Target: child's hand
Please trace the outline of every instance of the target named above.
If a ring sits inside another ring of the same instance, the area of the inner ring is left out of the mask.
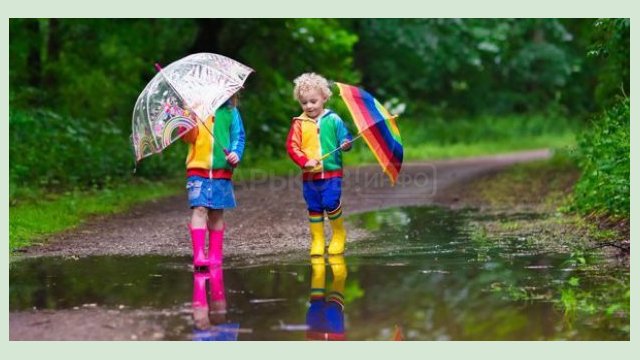
[[[239,159],[238,155],[234,152],[230,152],[225,158],[230,164],[234,166],[238,164],[239,160]]]
[[[319,161],[315,159],[311,159],[307,161],[304,166],[305,169],[311,169],[316,167],[319,163]]]
[[[345,140],[341,145],[340,147],[342,151],[348,151],[351,147],[351,141],[347,140]]]

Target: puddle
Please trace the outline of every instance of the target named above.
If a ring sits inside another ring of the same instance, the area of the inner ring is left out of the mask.
[[[10,310],[12,314],[62,311],[81,312],[88,322],[101,320],[104,313],[125,317],[133,312],[160,327],[163,331],[154,330],[153,339],[178,340],[389,340],[397,338],[408,340],[629,340],[629,314],[608,317],[582,311],[566,312],[573,296],[578,307],[583,300],[579,292],[597,292],[604,279],[628,280],[628,273],[594,267],[601,260],[596,253],[584,255],[577,262],[574,255],[548,251],[531,238],[523,237],[492,239],[474,237],[467,224],[476,216],[470,211],[449,211],[431,207],[401,208],[353,216],[351,221],[375,233],[374,238],[354,243],[348,248],[346,257],[332,257],[249,267],[233,267],[193,273],[187,257],[143,256],[139,257],[108,256],[75,259],[52,258],[26,259],[10,265]],[[33,334],[42,325],[33,321]],[[66,338],[63,326],[59,338]],[[558,306],[561,298],[566,307]],[[592,266],[579,266],[583,262]]]

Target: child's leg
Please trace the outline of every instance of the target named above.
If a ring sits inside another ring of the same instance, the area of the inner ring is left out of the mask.
[[[332,178],[327,180],[327,184],[322,194],[323,205],[327,213],[332,229],[332,237],[328,249],[329,255],[342,254],[344,250],[346,238],[346,232],[344,225],[342,214],[341,198],[341,190],[342,178]]]
[[[324,226],[324,213],[321,200],[321,189],[317,181],[305,181],[303,184],[303,195],[308,207],[309,221],[311,236],[311,241],[310,256],[323,255],[325,249]]]
[[[206,230],[207,214],[207,209],[203,207],[194,207],[191,220],[189,227],[192,242],[193,256],[193,263],[194,267],[207,266],[208,262],[205,256],[204,251]]]
[[[327,324],[328,332],[336,334],[340,334],[344,335],[345,330],[344,325],[344,293],[347,271],[345,260],[343,255],[331,255],[328,260],[333,276],[333,280],[330,292],[327,297],[327,306],[325,312]]]
[[[309,327],[309,332],[322,332],[325,327],[325,322],[323,314],[323,311],[325,303],[325,295],[326,271],[325,258],[321,256],[311,256],[311,285],[309,303],[309,307],[306,316],[306,323]]]
[[[207,225],[209,232],[209,240],[208,257],[209,265],[214,266],[218,266],[222,264],[223,254],[224,228],[225,228],[222,209],[210,209]]]
[[[208,216],[207,225],[208,229],[213,230],[222,230],[224,227],[224,210],[222,209],[209,209]]]
[[[198,229],[205,228],[207,221],[208,213],[208,209],[204,207],[194,207],[193,210],[191,220],[191,228]]]

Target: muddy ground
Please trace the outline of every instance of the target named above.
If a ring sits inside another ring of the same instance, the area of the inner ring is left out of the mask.
[[[189,255],[191,251],[186,225],[190,217],[186,193],[183,195],[150,202],[136,207],[126,213],[113,216],[95,218],[79,228],[47,239],[41,244],[22,250],[16,258],[40,256],[144,255],[152,254],[167,255]],[[548,150],[538,150],[503,155],[428,162],[413,162],[404,164],[397,185],[392,187],[378,165],[346,169],[343,184],[343,211],[345,215],[392,207],[435,204],[450,205],[464,204],[464,199],[460,199],[459,185],[516,163],[546,158],[551,154]],[[255,180],[235,184],[235,189],[238,208],[225,212],[227,227],[225,243],[225,255],[248,260],[270,254],[278,254],[307,249],[309,240],[306,207],[301,194],[301,181],[299,176],[272,177],[257,173]],[[362,233],[356,229],[350,229],[349,241],[356,241],[362,237]]]

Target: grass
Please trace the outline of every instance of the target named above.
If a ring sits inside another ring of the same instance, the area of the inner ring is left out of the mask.
[[[564,206],[569,200],[573,185],[579,176],[579,171],[572,161],[561,153],[556,154],[552,159],[515,165],[496,175],[489,175],[482,178],[469,185],[465,190],[464,198],[471,203],[485,204],[495,208],[512,208],[523,207],[538,212],[553,212],[560,207]]]
[[[146,182],[120,185],[112,188],[95,191],[74,191],[63,193],[44,201],[29,200],[20,205],[10,207],[9,242],[9,248],[11,252],[22,247],[32,245],[48,235],[77,227],[92,216],[118,213],[123,211],[135,204],[175,194],[182,190],[182,181],[179,185],[175,181],[156,183]]]
[[[432,160],[497,154],[501,153],[525,150],[545,148],[561,148],[570,147],[575,144],[575,139],[573,134],[567,133],[556,135],[547,135],[527,138],[513,139],[507,139],[491,142],[463,143],[449,144],[444,146],[436,143],[426,143],[408,144],[405,140],[404,145],[404,161]],[[375,163],[376,161],[374,156],[362,140],[357,140],[359,143],[354,144],[354,148],[345,158],[345,164],[353,166],[365,163]]]
[[[473,231],[481,235],[492,237],[501,236],[530,236],[536,239],[537,244],[550,250],[559,251],[571,250],[580,251],[587,247],[597,247],[628,240],[628,233],[603,227],[598,223],[571,210],[574,184],[579,177],[579,168],[565,155],[561,152],[551,159],[516,165],[496,174],[487,175],[469,184],[463,185],[457,190],[466,205],[482,209],[484,212],[498,214],[536,214],[540,215],[513,220],[507,219],[482,222],[474,225]]]
[[[484,116],[476,118],[462,118],[451,120],[436,117],[432,119],[412,119],[398,118],[397,123],[401,131],[405,161],[441,159],[487,155],[523,150],[546,148],[561,148],[575,146],[576,142],[575,135],[577,123],[561,116],[521,115],[496,117]],[[355,142],[353,151],[345,158],[346,165],[354,165],[364,163],[371,163],[376,161],[364,140],[360,139]]]
[[[540,252],[567,254],[566,267],[574,269],[567,278],[554,285],[551,292],[537,294],[512,284],[492,288],[492,291],[504,294],[514,300],[532,300],[538,297],[553,302],[558,309],[564,313],[566,326],[572,327],[579,315],[588,315],[591,323],[597,323],[623,335],[629,336],[630,288],[628,266],[600,260],[598,254],[592,250],[621,236],[610,230],[602,229],[591,221],[575,213],[567,213],[557,210],[571,202],[572,189],[578,174],[578,168],[567,157],[557,156],[550,160],[516,165],[503,172],[482,178],[466,186],[464,200],[483,207],[483,212],[499,214],[500,220],[480,220],[470,223],[471,236],[476,241],[501,241],[506,238],[522,238],[532,243]],[[509,219],[509,214],[543,214],[539,217]]]

